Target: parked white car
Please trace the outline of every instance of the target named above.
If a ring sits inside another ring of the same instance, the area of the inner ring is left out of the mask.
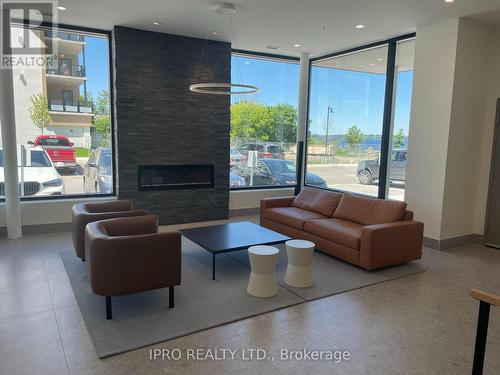
[[[23,196],[36,196],[59,195],[64,194],[64,184],[62,179],[45,150],[40,147],[36,147],[23,146],[26,150],[24,167],[19,166],[18,171],[19,181],[24,180],[22,192]],[[5,196],[4,183],[3,152],[4,150],[0,149],[0,196]],[[20,157],[21,151],[18,157],[19,164],[21,164]],[[21,184],[19,186],[21,190]]]

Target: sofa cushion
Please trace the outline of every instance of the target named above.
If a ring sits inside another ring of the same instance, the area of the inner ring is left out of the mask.
[[[315,188],[303,188],[299,194],[292,203],[292,206],[319,213],[325,216],[330,217],[337,207],[343,194],[339,193],[331,192]]]
[[[306,222],[304,227],[305,231],[353,249],[359,250],[363,225],[348,221],[332,218],[327,219],[311,220]]]
[[[305,221],[307,220],[327,218],[322,215],[315,212],[304,210],[300,208],[294,207],[279,207],[277,208],[270,208],[265,210],[264,215],[266,219],[272,220],[298,229],[303,230]]]
[[[344,193],[340,202],[332,217],[366,225],[390,223],[402,220],[406,210],[406,203],[397,201],[368,198],[352,195],[354,194]]]

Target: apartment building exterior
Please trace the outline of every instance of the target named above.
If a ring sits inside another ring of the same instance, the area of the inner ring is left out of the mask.
[[[85,59],[85,53],[86,43],[84,35],[74,33],[64,32],[36,31],[40,44],[50,39],[57,45],[57,62],[46,66],[33,66],[27,67],[19,66],[13,67],[13,78],[15,98],[16,129],[18,144],[25,144],[34,139],[43,132],[33,123],[29,110],[32,105],[30,99],[34,95],[43,94],[48,100],[48,106],[51,122],[43,131],[44,135],[62,135],[68,137],[75,147],[91,148],[91,135],[90,131],[93,115],[93,108],[87,94],[87,77]],[[21,34],[22,30],[14,27],[12,33],[14,39]]]

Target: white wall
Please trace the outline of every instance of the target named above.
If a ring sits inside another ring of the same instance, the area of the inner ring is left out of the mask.
[[[457,52],[448,148],[441,233],[441,239],[453,238],[474,233],[483,234],[484,220],[480,220],[476,214],[477,197],[481,189],[487,188],[487,181],[485,186],[481,186],[479,179],[485,121],[485,111],[487,99],[489,81],[492,73],[490,66],[495,43],[495,32],[477,21],[466,19],[459,19]]]
[[[414,211],[416,219],[425,223],[425,236],[436,239],[440,239],[447,153],[449,128],[451,113],[454,73],[458,31],[458,18],[436,24],[418,28],[416,41],[411,115],[409,131],[408,159],[406,174],[405,199],[410,209]]]
[[[490,73],[488,77],[487,93],[485,105],[483,131],[480,149],[479,150],[480,159],[477,178],[478,186],[475,215],[475,233],[483,233],[485,225],[485,221],[490,172],[492,149],[492,144],[495,122],[497,98],[500,98],[500,30],[496,30],[494,44],[492,48],[490,69]]]
[[[273,197],[281,197],[290,196],[294,195],[294,189],[261,189],[263,190],[243,191],[234,191],[230,192],[230,199],[229,208],[230,210],[241,209],[255,208],[260,207],[260,199],[264,198]]]
[[[440,240],[472,234],[483,234],[489,178],[489,169],[496,100],[500,95],[500,40],[498,32],[476,20],[464,19],[455,19],[417,29],[414,86],[409,137],[409,154],[406,185],[406,199],[410,208],[414,210],[416,219],[425,222],[425,236]]]
[[[21,211],[22,225],[30,225],[51,224],[66,223],[71,222],[71,209],[74,204],[86,202],[95,202],[116,199],[111,197],[101,198],[87,198],[73,199],[55,200],[33,201],[27,201],[21,202]],[[0,203],[0,227],[6,227],[5,207],[5,203]]]

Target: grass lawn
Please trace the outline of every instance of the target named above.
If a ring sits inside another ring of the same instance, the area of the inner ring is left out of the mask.
[[[85,148],[81,148],[77,147],[76,150],[76,156],[79,157],[89,157],[90,155],[90,150]]]

